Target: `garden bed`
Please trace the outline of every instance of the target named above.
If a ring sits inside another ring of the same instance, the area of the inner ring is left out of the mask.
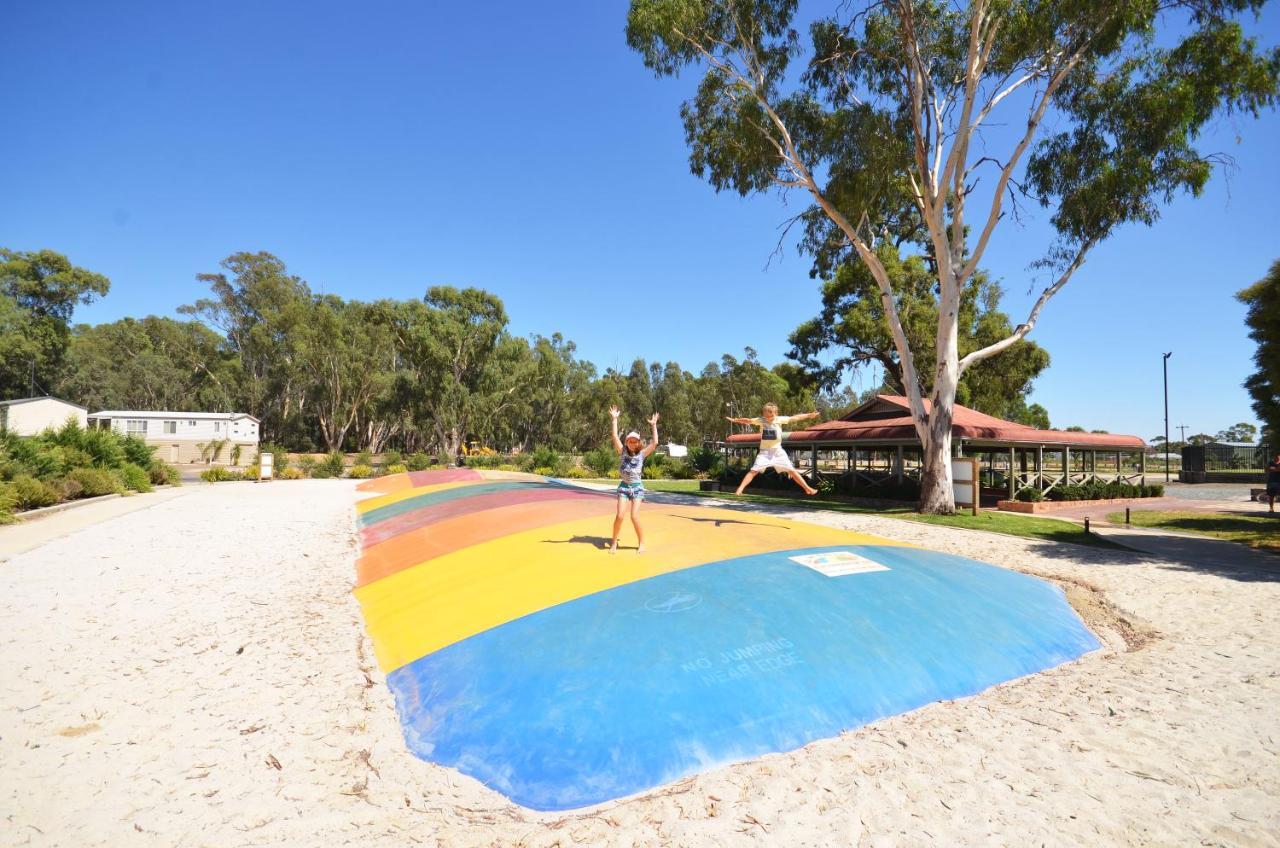
[[[1021,501],[1001,500],[997,502],[997,508],[1002,511],[1026,514],[1041,514],[1076,507],[1086,507],[1098,505],[1125,504],[1135,504],[1151,500],[1150,498],[1126,498],[1079,500],[1041,501]]]

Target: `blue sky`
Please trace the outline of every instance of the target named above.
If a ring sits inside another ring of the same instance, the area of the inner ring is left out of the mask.
[[[109,297],[77,312],[77,321],[97,322],[173,311],[205,293],[194,277],[239,250],[271,250],[316,289],[354,298],[419,297],[429,284],[478,285],[503,297],[517,334],[563,332],[599,367],[627,366],[634,357],[677,361],[690,370],[750,344],[770,364],[785,356],[788,332],[819,308],[818,287],[794,248],[770,259],[783,221],[801,208],[773,196],[720,195],[689,173],[678,108],[695,79],[656,80],[624,43],[625,1],[577,0],[547,4],[337,3],[30,3],[9,5],[0,63],[9,119],[0,135],[0,245],[18,249],[52,248],[113,280]],[[1162,426],[1160,353],[1170,349],[1171,424],[1209,432],[1253,417],[1241,384],[1252,355],[1234,292],[1260,278],[1280,253],[1275,237],[1280,168],[1280,118],[1272,112],[1260,120],[1226,119],[1215,124],[1203,147],[1233,155],[1236,171],[1218,175],[1201,198],[1175,201],[1155,228],[1128,227],[1104,244],[1048,308],[1033,336],[1054,358],[1032,396],[1049,409],[1054,423],[1154,436]],[[1004,225],[983,262],[1007,289],[1005,308],[1017,324],[1030,302],[1028,265],[1048,242],[1044,212],[1020,226]],[[1266,45],[1280,41],[1280,15],[1273,7],[1252,29]]]

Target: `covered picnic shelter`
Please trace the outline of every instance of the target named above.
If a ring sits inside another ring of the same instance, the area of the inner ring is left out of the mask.
[[[988,496],[1013,498],[1022,488],[1033,487],[1045,495],[1057,487],[1098,480],[1145,484],[1147,445],[1139,436],[1037,429],[955,405],[953,420],[953,455],[978,458],[982,490]],[[920,476],[921,444],[912,421],[907,397],[878,395],[840,418],[788,433],[783,445],[798,469],[816,479],[847,478],[851,489],[872,495]],[[747,458],[760,440],[758,433],[732,434],[724,445],[727,460]]]

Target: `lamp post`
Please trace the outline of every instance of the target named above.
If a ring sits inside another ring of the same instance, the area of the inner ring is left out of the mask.
[[[1168,394],[1167,363],[1173,352],[1165,352],[1163,356],[1164,398],[1165,448],[1166,483],[1170,482],[1169,434]]]

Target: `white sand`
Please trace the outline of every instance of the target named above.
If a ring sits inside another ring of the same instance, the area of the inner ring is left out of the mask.
[[[1070,665],[960,701],[936,704],[791,753],[731,766],[580,815],[544,815],[521,810],[467,777],[413,758],[404,748],[390,695],[374,666],[349,586],[353,574],[352,485],[344,480],[265,484],[219,484],[75,533],[0,564],[0,845],[161,845],[700,845],[756,843],[770,845],[1280,845],[1280,583],[1197,572],[1132,556],[877,519],[826,514],[829,521],[1020,569],[1090,584],[1101,592],[1071,591],[1109,647]]]

